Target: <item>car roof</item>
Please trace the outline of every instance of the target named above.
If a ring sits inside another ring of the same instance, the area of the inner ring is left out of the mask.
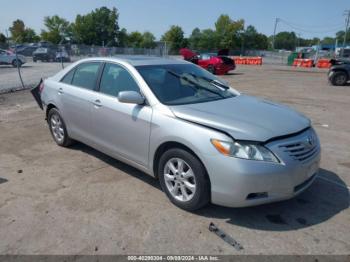
[[[123,55],[119,55],[121,56],[105,57],[95,57],[84,59],[84,61],[89,61],[93,60],[117,62],[123,61],[133,66],[138,66],[155,65],[176,64],[188,64],[188,62],[179,59],[167,58],[151,56],[145,56]]]

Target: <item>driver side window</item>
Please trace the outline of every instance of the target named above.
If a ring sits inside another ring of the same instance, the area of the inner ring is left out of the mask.
[[[137,84],[133,78],[127,70],[120,66],[115,64],[107,63],[105,66],[101,79],[100,86],[100,91],[101,93],[117,97],[120,91],[133,91],[140,92],[139,88]]]

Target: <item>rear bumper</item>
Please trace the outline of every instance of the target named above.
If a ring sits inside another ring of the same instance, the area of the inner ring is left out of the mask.
[[[237,67],[234,64],[230,65],[222,64],[215,66],[215,71],[217,75],[222,75],[226,74],[230,71],[234,70]]]

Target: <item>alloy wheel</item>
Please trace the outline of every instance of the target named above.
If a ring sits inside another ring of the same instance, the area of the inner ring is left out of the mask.
[[[55,139],[60,143],[64,140],[65,134],[64,127],[63,129],[63,124],[61,120],[59,115],[57,114],[53,114],[50,119],[50,127],[52,131],[52,133]]]
[[[182,202],[186,202],[192,199],[196,191],[196,182],[194,174],[192,169],[183,159],[177,158],[172,158],[165,164],[164,171],[164,180],[167,188],[171,195],[177,200]]]

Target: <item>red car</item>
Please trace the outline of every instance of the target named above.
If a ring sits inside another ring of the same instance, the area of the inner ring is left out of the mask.
[[[181,50],[180,48],[180,53],[184,58],[185,60],[190,61],[196,64],[197,64],[203,68],[214,74],[221,75],[227,74],[230,71],[235,69],[235,64],[234,60],[226,56],[228,55],[228,49],[220,50],[217,54],[213,53],[209,53],[197,54],[192,51],[191,50],[186,48],[182,48]]]

